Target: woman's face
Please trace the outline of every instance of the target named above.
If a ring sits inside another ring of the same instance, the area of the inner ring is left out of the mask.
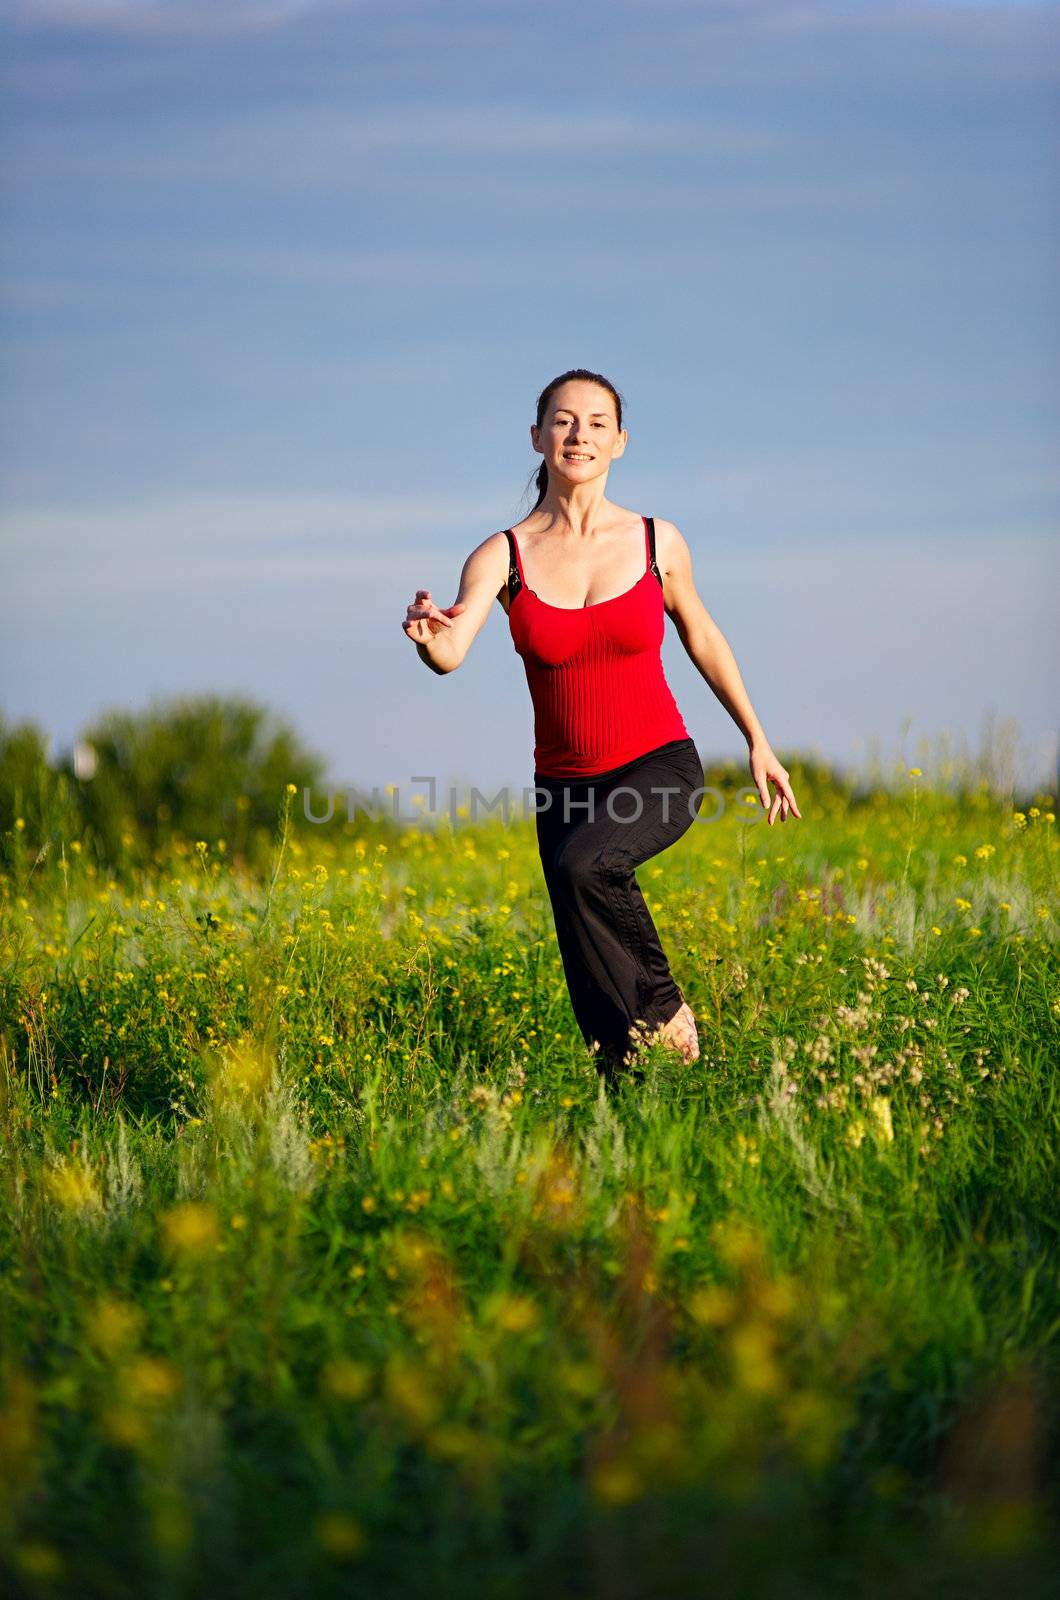
[[[553,391],[541,428],[531,424],[531,436],[534,449],[543,455],[551,478],[559,477],[573,484],[587,482],[606,474],[611,463],[623,453],[627,439],[626,430],[619,430],[614,400],[608,390],[587,380],[571,380]]]

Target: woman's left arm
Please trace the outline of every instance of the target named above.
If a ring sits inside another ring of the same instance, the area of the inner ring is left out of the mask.
[[[790,784],[788,772],[775,755],[753,709],[733,653],[726,638],[707,611],[694,586],[690,550],[678,528],[671,522],[656,518],[657,562],[663,577],[664,605],[675,625],[687,654],[748,741],[750,771],[772,827],[779,809],[780,821],[787,821],[789,810],[797,819],[801,818]],[[771,797],[768,784],[771,780],[777,792]]]

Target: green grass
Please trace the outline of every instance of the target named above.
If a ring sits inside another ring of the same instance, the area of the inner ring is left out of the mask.
[[[1051,796],[1019,814],[982,791],[950,795],[910,778],[905,792],[846,796],[796,783],[805,820],[771,830],[728,811],[639,872],[678,981],[699,1018],[703,1057],[690,1068],[656,1045],[638,1075],[605,1092],[570,1013],[531,827],[523,823],[321,834],[284,823],[270,872],[256,877],[207,844],[103,868],[67,839],[43,858],[18,825],[5,841],[0,958],[0,1576],[13,1596],[632,1596],[1039,1595],[1056,1560],[1058,1359],[1056,839]]]

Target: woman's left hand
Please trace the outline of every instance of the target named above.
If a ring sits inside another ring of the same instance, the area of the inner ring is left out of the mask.
[[[797,819],[801,818],[789,780],[789,775],[766,740],[751,746],[749,761],[752,776],[763,805],[768,811],[767,821],[772,827],[779,809],[781,822],[787,821],[789,810]],[[776,794],[770,797],[768,779],[776,786]]]

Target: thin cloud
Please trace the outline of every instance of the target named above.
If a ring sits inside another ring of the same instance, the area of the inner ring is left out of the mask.
[[[63,571],[73,583],[141,587],[147,577],[199,581],[204,571],[212,582],[222,575],[248,583],[268,573],[362,577],[424,562],[443,566],[456,579],[462,561],[474,546],[498,528],[512,489],[507,482],[471,495],[306,495],[208,494],[178,498],[158,496],[93,508],[8,509],[0,513],[0,536],[9,582],[44,598]],[[915,563],[919,588],[953,582],[955,570],[985,597],[996,591],[996,571],[1020,553],[1028,571],[1037,562],[1041,580],[1055,557],[1050,529],[1030,517],[1022,527],[1011,527],[1004,541],[974,534],[973,507],[961,504],[957,485],[948,506],[911,495],[905,506],[873,504],[873,486],[859,481],[857,464],[790,457],[705,473],[698,485],[670,485],[674,501],[696,499],[701,512],[683,525],[696,563],[733,574],[764,558],[783,589],[811,567],[872,570],[874,585],[885,566],[899,574]],[[848,527],[807,536],[802,527],[832,498]],[[762,526],[778,516],[774,535],[745,532],[751,514]],[[728,513],[743,511],[738,535]],[[1027,605],[1042,588],[1027,584]]]
[[[271,107],[265,120],[258,106],[214,116],[207,111],[141,120],[135,147],[96,143],[97,122],[90,118],[79,133],[75,117],[64,117],[64,137],[49,147],[27,140],[19,153],[16,177],[25,182],[57,177],[207,183],[214,186],[236,181],[318,188],[372,177],[372,161],[406,155],[414,172],[422,159],[465,157],[490,169],[502,157],[535,159],[577,149],[580,158],[663,156],[754,159],[797,148],[801,141],[791,131],[747,121],[700,117],[661,117],[643,111],[623,113],[572,112],[559,119],[510,104],[467,104],[457,109],[426,109],[413,102],[363,114],[329,106]]]
[[[10,11],[22,24],[91,28],[138,33],[217,31],[223,27],[250,30],[279,27],[311,15],[368,7],[372,0],[224,0],[223,6],[215,0],[12,0]],[[852,11],[847,0],[820,0],[815,4],[796,4],[789,0],[659,0],[654,12],[692,13],[718,26],[748,22],[780,32],[790,32],[894,23],[898,26],[937,25],[937,18],[963,12],[987,19],[1016,10],[1028,12],[1049,10],[1042,0],[921,0],[915,5],[894,0],[880,0]],[[637,13],[643,0],[621,0],[610,9],[617,13]],[[452,7],[466,20],[483,12],[482,6]]]
[[[269,33],[312,15],[348,9],[352,0],[178,0],[178,4],[163,0],[17,0],[13,8],[14,20],[22,25],[72,31],[91,31],[142,38],[190,38]]]
[[[441,531],[482,527],[481,539],[491,532],[497,506],[511,496],[509,484],[502,490],[449,499],[435,494],[397,496],[217,494],[179,497],[151,496],[118,505],[81,509],[7,509],[0,513],[0,541],[13,579],[18,569],[29,574],[38,562],[52,570],[58,562],[89,565],[97,560],[135,563],[140,555],[175,571],[188,561],[223,557],[226,549],[245,561],[248,554],[282,548],[304,561],[311,552],[352,552],[357,562],[367,559],[365,545],[370,532],[384,553],[427,527]]]

